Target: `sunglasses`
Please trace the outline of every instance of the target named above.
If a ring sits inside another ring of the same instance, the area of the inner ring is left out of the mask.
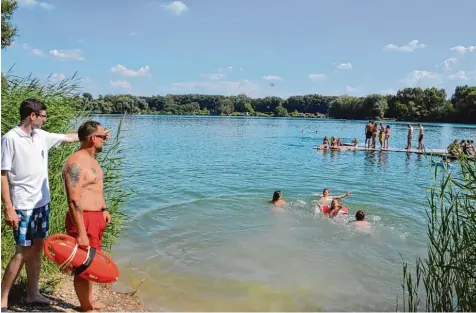
[[[92,135],[92,136],[100,138],[104,140],[106,140],[107,136],[106,138],[106,135],[101,135],[95,134],[97,135]]]

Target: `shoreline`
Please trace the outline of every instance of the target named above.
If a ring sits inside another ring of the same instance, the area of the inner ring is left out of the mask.
[[[53,303],[49,305],[31,305],[24,302],[25,292],[21,286],[13,286],[10,294],[8,312],[80,312],[79,302],[75,293],[73,285],[73,276],[63,274],[61,278],[52,291],[46,291],[42,290],[41,293],[51,299]],[[113,284],[94,284],[93,289],[93,298],[105,306],[101,309],[95,310],[98,312],[148,312],[141,300],[135,295],[135,291],[128,293],[118,292],[113,290]]]

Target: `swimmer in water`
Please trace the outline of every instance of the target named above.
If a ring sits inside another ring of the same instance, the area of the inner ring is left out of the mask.
[[[369,226],[369,225],[368,221],[365,221],[365,216],[366,212],[362,210],[358,210],[355,215],[356,219],[355,221],[350,221],[350,223],[352,223],[356,226]]]
[[[274,192],[273,197],[271,201],[268,202],[277,206],[282,206],[286,204],[286,203],[282,198],[282,192],[278,190]]]
[[[329,215],[331,216],[335,216],[341,212],[344,214],[348,213],[348,210],[341,205],[339,203],[337,199],[333,199],[335,200],[332,200],[331,205],[329,209]]]
[[[323,193],[318,202],[321,204],[325,204],[330,205],[333,199],[340,199],[345,197],[351,194],[353,192],[349,191],[344,194],[335,196],[331,196],[328,188],[323,189]]]

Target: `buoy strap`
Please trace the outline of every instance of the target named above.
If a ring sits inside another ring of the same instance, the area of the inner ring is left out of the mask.
[[[88,249],[88,253],[86,259],[83,263],[83,264],[73,270],[73,274],[76,275],[78,275],[85,271],[91,264],[94,259],[96,252],[96,248],[92,247],[89,247]]]

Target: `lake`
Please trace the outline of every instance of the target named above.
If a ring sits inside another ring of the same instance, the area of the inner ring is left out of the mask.
[[[381,151],[329,152],[315,150],[325,135],[344,138],[347,143],[356,136],[363,144],[365,121],[285,118],[151,116],[125,116],[121,136],[125,146],[126,164],[124,182],[137,192],[126,204],[125,208],[130,215],[126,227],[113,251],[113,256],[121,269],[121,277],[115,288],[121,291],[129,290],[145,279],[137,294],[150,310],[187,311],[395,311],[397,294],[401,298],[402,258],[413,263],[416,256],[426,252],[426,222],[425,215],[427,190],[432,184],[433,172],[429,159],[421,155]],[[444,148],[454,139],[476,139],[476,125],[425,124],[425,147],[430,148]],[[352,213],[346,218],[331,219],[319,213],[314,215],[315,201],[324,188],[329,188],[333,196],[351,190],[352,194],[341,201]],[[390,147],[405,148],[407,129],[405,123],[389,122],[392,131]],[[359,232],[348,223],[359,209],[364,209],[372,225],[371,232]],[[267,203],[275,190],[281,190],[288,205],[282,209],[274,209]],[[121,116],[102,115],[94,117],[108,127],[116,129]],[[416,126],[413,146],[418,146]]]

